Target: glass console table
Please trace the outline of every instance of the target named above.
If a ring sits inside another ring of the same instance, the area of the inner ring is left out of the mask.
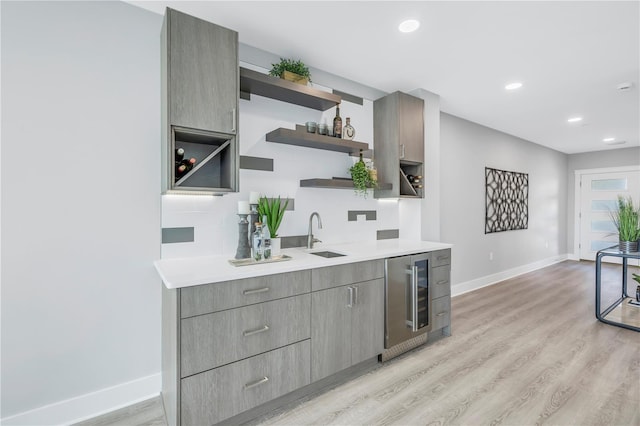
[[[596,262],[596,302],[595,311],[597,319],[605,323],[629,329],[636,331],[640,331],[640,306],[631,305],[628,301],[635,301],[635,292],[631,297],[627,293],[627,279],[628,275],[627,271],[629,259],[640,259],[640,252],[633,252],[625,253],[618,250],[616,246],[597,251]],[[603,310],[601,306],[602,302],[602,267],[601,263],[603,257],[615,257],[622,258],[622,266],[621,297]]]

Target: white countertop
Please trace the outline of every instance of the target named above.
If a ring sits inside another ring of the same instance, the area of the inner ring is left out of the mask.
[[[210,256],[164,259],[153,262],[166,287],[172,289],[225,281],[330,266],[438,250],[452,247],[451,244],[435,242],[389,239],[384,240],[356,243],[330,244],[315,243],[314,249],[298,248],[283,249],[280,253],[290,256],[291,260],[286,261],[244,266],[233,266],[228,262],[234,256]],[[326,258],[310,254],[309,251],[326,251],[332,251],[346,255],[340,257]]]

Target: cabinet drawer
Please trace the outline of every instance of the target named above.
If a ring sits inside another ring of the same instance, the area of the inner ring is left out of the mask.
[[[360,262],[314,269],[311,271],[312,291],[314,291],[376,279],[384,277],[384,260],[374,260],[372,261]]]
[[[431,257],[431,267],[436,267],[444,265],[451,265],[451,249],[443,249],[445,250],[440,250],[432,252]]]
[[[432,268],[432,280],[430,283],[430,288],[433,299],[438,298],[450,295],[451,291],[450,290],[450,267],[448,265]]]
[[[450,317],[451,307],[451,298],[448,296],[439,298],[432,300],[432,310],[433,314],[432,317],[433,321],[431,331],[435,331],[450,325],[451,321]]]
[[[309,270],[279,274],[215,283],[181,289],[181,318],[189,317],[262,302],[286,297],[310,292],[311,286],[311,274]]]
[[[302,295],[185,319],[181,320],[181,378],[191,375],[299,341],[310,338],[310,322],[311,294]]]
[[[219,368],[186,378],[181,380],[181,413],[183,426],[198,425],[211,425],[293,391],[310,383],[310,341],[306,340],[301,342]]]

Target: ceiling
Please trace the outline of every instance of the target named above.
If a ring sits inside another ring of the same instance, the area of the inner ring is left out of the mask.
[[[576,153],[639,146],[640,2],[583,1],[504,1],[500,2],[416,1],[251,1],[129,1],[133,4],[162,14],[167,6],[238,31],[240,42],[284,57],[301,59],[308,65],[387,92],[422,88],[440,95],[442,111],[566,153]],[[415,33],[404,34],[397,31],[398,24],[409,17],[421,20],[421,26]],[[523,88],[509,92],[503,86],[514,81],[523,82]],[[602,140],[608,137],[627,142],[621,145],[607,145]],[[618,90],[617,85],[632,82],[631,90]],[[566,121],[573,116],[582,116],[583,121],[572,124]]]

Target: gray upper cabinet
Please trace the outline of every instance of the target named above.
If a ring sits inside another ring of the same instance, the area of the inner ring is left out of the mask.
[[[237,119],[239,87],[238,36],[237,32],[168,8],[166,18],[167,22],[169,121],[174,126],[235,134],[237,130]]]
[[[423,194],[422,179],[417,183],[410,181],[407,176],[423,176],[424,148],[424,100],[401,92],[395,92],[374,101],[374,149],[379,180],[392,183],[392,189],[379,189],[374,192],[375,198],[402,197],[422,198]]]
[[[238,126],[239,82],[238,33],[209,22],[167,8],[161,34],[162,126],[162,138],[164,146],[162,153],[162,192],[201,192],[219,194],[237,191],[239,171]],[[183,158],[175,152],[179,149],[184,150]]]

